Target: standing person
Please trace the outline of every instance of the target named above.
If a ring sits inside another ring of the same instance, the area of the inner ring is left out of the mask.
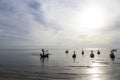
[[[74,54],[71,56],[74,58],[76,58],[76,55],[74,50]]]
[[[82,55],[84,55],[84,50],[82,50]]]
[[[115,58],[114,51],[111,51],[110,58],[113,59]]]
[[[69,53],[69,52],[68,48],[65,52],[65,53]]]
[[[45,53],[44,49],[41,49],[44,56],[44,51]]]
[[[99,56],[100,52],[99,49],[97,53]]]
[[[90,57],[93,58],[94,58],[93,50],[91,50],[91,52]]]

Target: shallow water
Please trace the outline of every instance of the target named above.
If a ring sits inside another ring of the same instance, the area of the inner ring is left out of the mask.
[[[95,58],[90,59],[90,50],[85,50],[85,54],[83,55],[81,54],[81,50],[76,50],[77,57],[74,59],[72,58],[73,50],[69,50],[69,54],[68,52],[66,55],[65,50],[49,50],[50,53],[49,58],[41,59],[39,55],[41,52],[41,50],[33,49],[18,49],[14,50],[0,50],[0,76],[3,76],[8,77],[6,76],[19,77],[32,78],[36,80],[38,79],[39,80],[119,80],[120,78],[120,59],[119,50],[116,52],[115,53],[116,57],[115,60],[111,60],[109,57],[110,51],[109,49],[103,49],[99,51],[101,51],[101,55],[97,55],[97,50],[93,50],[94,54],[95,54]]]

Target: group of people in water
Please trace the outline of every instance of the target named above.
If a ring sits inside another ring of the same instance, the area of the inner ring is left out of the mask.
[[[115,59],[115,57],[114,52],[118,50],[116,49],[115,49],[111,50],[111,51],[110,55],[109,55],[111,59]],[[91,50],[90,58],[94,58],[95,56],[93,52],[93,50]],[[76,58],[76,51],[72,51],[74,52],[72,56],[72,58]],[[84,55],[84,50],[82,50],[81,54]],[[97,54],[100,55],[100,50],[99,51],[98,49]],[[70,51],[66,50],[65,53],[68,53]]]
[[[92,49],[91,52],[90,57],[93,58],[94,58],[94,54]],[[72,58],[76,58],[76,53],[75,52],[77,51],[74,51],[74,55],[73,53]],[[83,49],[81,54],[84,55],[84,51]],[[100,51],[98,50],[97,54],[100,55]],[[66,51],[67,53],[69,52],[67,51]]]
[[[42,54],[40,54],[41,58],[46,58],[44,57],[48,58],[49,57],[49,53],[48,50],[42,49],[41,48]],[[112,51],[111,49],[110,58],[113,59],[115,58],[114,52],[118,50],[117,49],[113,49]],[[91,50],[90,57],[90,58],[94,58],[95,56],[93,52],[93,50]],[[72,58],[76,58],[77,54],[76,56],[76,51],[73,51],[73,53]],[[84,50],[82,50],[81,54],[84,55]],[[99,51],[98,49],[97,54],[100,55],[100,50]],[[69,53],[69,50],[66,50],[65,53]]]

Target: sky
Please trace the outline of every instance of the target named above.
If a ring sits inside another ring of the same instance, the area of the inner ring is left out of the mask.
[[[120,4],[119,6],[120,2],[119,0],[0,0],[0,48],[17,48],[15,47],[22,48],[35,47],[35,48],[39,47],[60,48],[112,48],[119,48],[120,46]]]

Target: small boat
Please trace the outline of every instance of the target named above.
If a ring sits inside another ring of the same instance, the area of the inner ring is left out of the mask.
[[[45,55],[41,54],[40,53],[41,58],[48,58],[49,56],[49,54],[43,54]]]
[[[41,48],[42,54],[40,54],[41,58],[48,58],[49,57],[49,53],[44,53],[47,52],[48,52],[48,50],[44,51],[46,50],[42,49]]]

